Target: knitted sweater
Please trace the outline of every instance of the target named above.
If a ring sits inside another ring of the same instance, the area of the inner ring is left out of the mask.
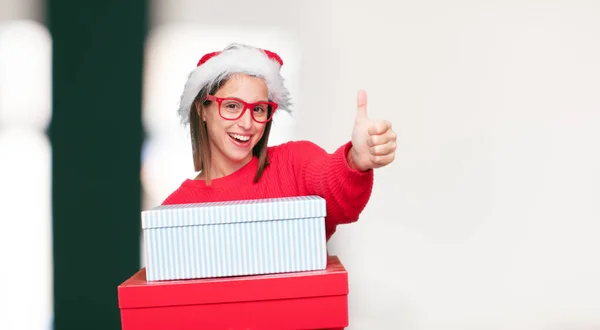
[[[162,204],[177,204],[287,197],[313,195],[318,195],[326,200],[326,240],[330,239],[339,224],[355,222],[366,205],[370,197],[373,184],[373,170],[362,172],[349,168],[346,157],[352,145],[349,141],[330,154],[312,142],[304,141],[295,141],[268,148],[269,163],[258,183],[253,183],[259,160],[255,156],[249,163],[237,171],[227,176],[211,180],[211,185],[207,186],[203,180],[186,179]]]

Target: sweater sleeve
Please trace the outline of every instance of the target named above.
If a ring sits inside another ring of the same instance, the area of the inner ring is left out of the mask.
[[[337,225],[354,222],[358,220],[360,214],[365,207],[371,195],[374,177],[373,170],[362,172],[351,168],[347,161],[347,154],[352,146],[351,141],[339,147],[332,155],[328,153],[323,149],[312,142],[297,142],[293,157],[296,163],[297,179],[303,193],[307,195],[318,195],[326,200],[327,215],[326,219],[327,239],[335,232]]]

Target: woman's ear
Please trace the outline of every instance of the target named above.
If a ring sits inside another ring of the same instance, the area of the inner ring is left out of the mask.
[[[205,111],[204,113],[203,107],[199,101],[196,101],[195,104],[196,111],[198,115],[201,119],[202,121],[206,122]]]

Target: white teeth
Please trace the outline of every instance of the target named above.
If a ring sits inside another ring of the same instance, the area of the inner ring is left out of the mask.
[[[232,137],[241,141],[247,141],[251,138],[249,136],[245,136],[234,134],[228,134]]]

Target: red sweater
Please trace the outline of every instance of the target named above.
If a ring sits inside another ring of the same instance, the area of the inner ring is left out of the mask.
[[[338,225],[357,221],[370,197],[373,184],[373,170],[362,172],[350,168],[345,157],[351,146],[349,142],[337,149],[332,155],[313,143],[305,141],[295,141],[268,148],[269,163],[258,183],[252,183],[259,162],[255,156],[250,163],[228,176],[212,180],[210,186],[206,186],[204,181],[187,179],[162,204],[178,204],[221,201],[289,197],[295,196],[318,195],[326,200],[326,236],[328,241]]]

